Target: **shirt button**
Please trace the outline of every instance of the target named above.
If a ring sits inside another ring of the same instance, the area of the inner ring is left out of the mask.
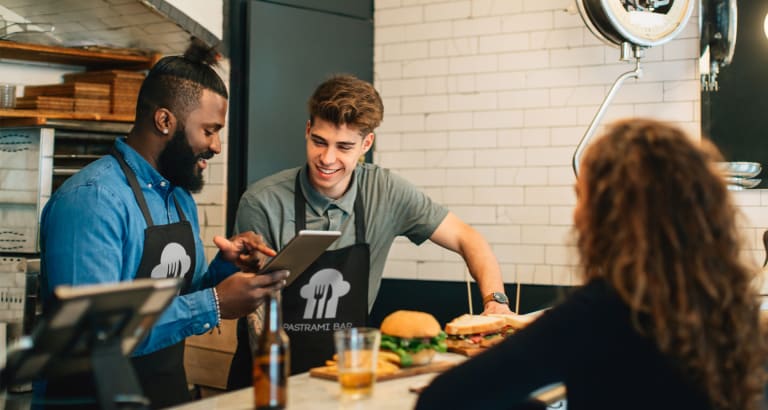
[[[152,188],[152,184],[150,183],[146,185],[149,187],[147,188]]]
[[[165,187],[166,186],[166,182],[165,181],[161,181],[160,184],[161,187]]]
[[[204,329],[208,329],[210,328],[210,324],[209,323],[205,323],[203,326]]]

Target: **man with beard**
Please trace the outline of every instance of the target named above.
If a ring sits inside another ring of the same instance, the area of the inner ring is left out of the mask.
[[[189,399],[183,364],[183,342],[187,336],[208,332],[222,320],[240,317],[256,308],[268,292],[283,287],[286,272],[257,276],[252,273],[266,257],[274,255],[258,235],[248,231],[230,239],[215,237],[214,241],[221,251],[217,258],[236,264],[241,271],[233,273],[207,268],[199,228],[197,207],[190,193],[201,191],[207,160],[222,150],[219,134],[225,122],[228,95],[224,83],[212,68],[217,54],[202,44],[194,42],[184,56],[171,56],[161,59],[149,72],[140,89],[134,126],[126,138],[116,140],[111,153],[84,168],[65,182],[54,194],[43,211],[41,227],[43,297],[47,302],[57,285],[78,285],[127,281],[137,278],[181,278],[181,291],[133,353],[132,361],[144,393],[154,408],[171,406]],[[93,403],[95,388],[90,374],[36,383],[36,395],[48,399],[80,397]]]

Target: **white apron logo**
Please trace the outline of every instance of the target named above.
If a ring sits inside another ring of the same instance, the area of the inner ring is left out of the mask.
[[[338,270],[329,268],[318,271],[310,278],[309,282],[300,289],[300,293],[301,297],[307,300],[303,317],[305,319],[320,319],[324,318],[328,319],[332,319],[336,317],[338,303],[338,299],[348,293],[351,287],[349,282],[344,281],[342,274]]]
[[[184,277],[191,266],[191,259],[184,248],[179,243],[171,242],[166,245],[161,254],[161,259],[159,264],[154,267],[151,273],[151,278],[156,279],[175,278]]]

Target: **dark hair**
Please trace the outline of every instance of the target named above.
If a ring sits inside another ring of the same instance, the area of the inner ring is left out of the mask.
[[[228,99],[228,94],[225,84],[212,67],[217,64],[218,55],[213,48],[208,47],[200,40],[193,38],[190,46],[183,56],[166,56],[159,60],[152,68],[144,80],[140,89],[137,104],[137,118],[149,117],[157,108],[167,108],[183,121],[191,110],[197,107],[203,90],[208,89]]]
[[[736,224],[737,213],[715,160],[721,160],[716,148],[705,139],[699,147],[682,130],[668,124],[648,119],[632,119],[618,122],[609,127],[605,135],[590,146],[585,153],[577,186],[578,202],[574,217],[578,248],[585,279],[601,278],[611,285],[633,312],[633,323],[641,333],[649,336],[663,353],[675,359],[683,373],[709,396],[716,409],[750,409],[755,407],[764,387],[765,376],[766,342],[759,325],[759,298],[753,281],[758,269],[743,262],[740,253],[741,243]]]
[[[380,125],[383,117],[383,104],[379,94],[372,85],[351,75],[337,75],[327,80],[318,86],[308,103],[310,123],[314,124],[315,117],[339,126],[346,125],[357,128],[362,136],[369,134]]]

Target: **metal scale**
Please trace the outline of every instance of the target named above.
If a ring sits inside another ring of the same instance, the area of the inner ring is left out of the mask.
[[[581,156],[594,134],[608,106],[623,83],[630,78],[640,78],[642,74],[640,61],[644,54],[644,49],[666,43],[679,34],[685,27],[693,12],[695,0],[576,0],[579,12],[586,25],[593,34],[608,45],[620,47],[621,55],[620,59],[624,61],[636,60],[634,70],[623,73],[616,79],[594,117],[585,134],[577,146],[572,162],[574,173],[578,176]]]

